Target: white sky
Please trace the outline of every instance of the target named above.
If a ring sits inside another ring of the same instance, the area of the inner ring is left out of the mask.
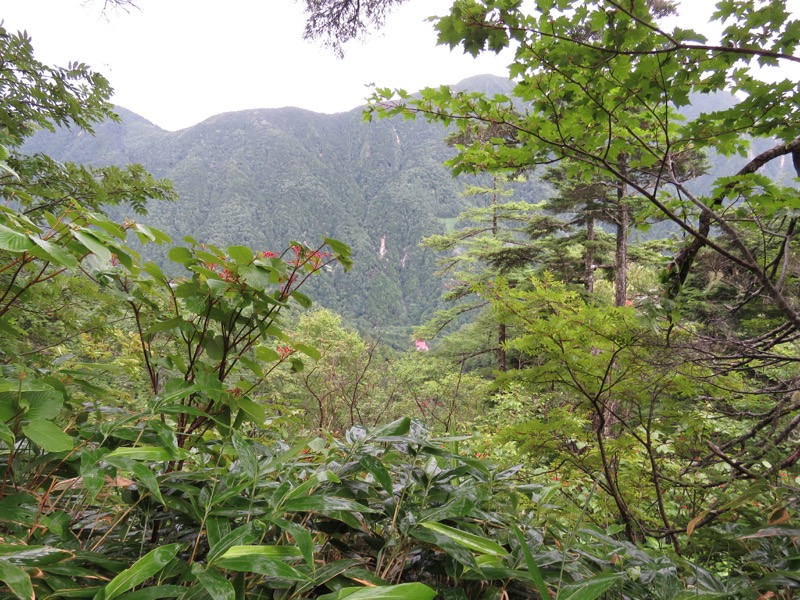
[[[114,102],[169,130],[183,129],[218,113],[245,109],[295,106],[326,113],[348,111],[364,103],[369,84],[415,91],[423,87],[455,83],[469,76],[486,73],[504,75],[511,56],[482,56],[476,59],[437,45],[432,24],[424,20],[429,16],[446,14],[453,0],[411,0],[392,11],[382,32],[370,34],[365,43],[357,41],[347,45],[345,59],[339,59],[317,42],[306,42],[301,38],[305,20],[300,0],[137,0],[140,10],[111,12],[106,19],[99,14],[103,0],[1,0],[0,16],[8,30],[27,30],[32,37],[37,59],[61,66],[72,60],[83,61],[108,77],[115,90]],[[702,32],[715,3],[711,0],[683,0],[680,20]],[[800,0],[787,0],[791,10],[800,13]]]
[[[305,21],[301,3],[290,0],[137,0],[140,10],[111,12],[106,19],[100,15],[102,0],[3,0],[2,16],[6,30],[26,30],[32,38],[37,58],[49,64],[64,65],[73,59],[85,62],[108,78],[115,90],[114,102],[137,113],[168,131],[188,127],[218,113],[244,109],[295,106],[326,113],[347,111],[363,104],[370,84],[414,91],[426,86],[455,83],[468,76],[485,73],[505,75],[509,60],[489,56],[478,60],[437,45],[432,24],[424,21],[428,16],[445,14],[452,0],[412,0],[391,12],[385,30],[347,45],[345,59],[339,59],[317,42],[306,42],[301,38]]]

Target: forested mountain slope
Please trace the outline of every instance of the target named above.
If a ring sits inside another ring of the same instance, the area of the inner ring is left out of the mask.
[[[96,135],[40,132],[27,147],[31,151],[43,151],[58,159],[98,165],[138,162],[155,175],[173,180],[180,199],[178,203],[151,205],[146,222],[164,230],[177,242],[187,235],[221,247],[239,243],[260,250],[281,250],[291,239],[313,244],[323,236],[338,238],[352,246],[356,265],[351,272],[318,279],[313,296],[358,324],[380,330],[385,337],[406,343],[400,332],[422,320],[437,305],[442,283],[434,276],[436,256],[418,246],[421,237],[442,229],[444,219],[456,216],[468,201],[461,194],[467,178],[454,179],[442,164],[454,151],[446,145],[444,128],[421,121],[385,120],[363,122],[361,108],[329,116],[295,108],[249,110],[218,115],[187,129],[171,133],[120,107],[121,123],[105,123],[96,129]],[[508,90],[508,81],[489,75],[464,80],[459,86],[500,92]],[[537,200],[542,186],[532,182],[517,190],[518,199]]]

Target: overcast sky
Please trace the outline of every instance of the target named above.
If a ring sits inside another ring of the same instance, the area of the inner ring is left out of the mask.
[[[108,77],[115,89],[114,101],[170,131],[188,127],[218,113],[245,109],[295,106],[326,113],[347,111],[363,104],[370,84],[414,91],[426,86],[455,83],[471,75],[489,73],[504,75],[511,56],[483,56],[478,59],[435,45],[436,35],[426,17],[446,14],[452,0],[411,0],[390,13],[386,29],[370,35],[364,43],[357,41],[347,45],[345,59],[339,59],[318,43],[301,39],[305,20],[301,4],[294,0],[137,0],[140,10],[116,11],[101,17],[102,0],[4,0],[1,15],[8,30],[26,30],[32,37],[38,59],[58,66],[74,60],[85,62]],[[702,30],[715,3],[711,0],[684,0],[681,12],[685,25]],[[787,0],[791,8],[800,12],[800,0]]]
[[[301,38],[305,21],[301,4],[292,0],[138,0],[139,10],[113,12],[104,17],[99,13],[103,0],[4,0],[1,14],[8,30],[26,30],[32,38],[37,57],[46,63],[63,65],[72,60],[81,60],[108,77],[115,89],[114,102],[131,110],[169,131],[191,126],[214,114],[242,109],[295,106],[328,113],[350,110],[364,103],[370,83],[415,91],[425,86],[455,83],[468,76],[484,73],[504,74],[509,59],[477,60],[435,45],[436,35],[426,17],[445,14],[452,0],[411,0],[391,13],[386,29],[362,42],[347,44],[345,59],[339,59],[317,42],[306,42]]]

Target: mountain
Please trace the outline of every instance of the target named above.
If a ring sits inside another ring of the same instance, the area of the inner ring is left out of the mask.
[[[443,127],[420,120],[387,119],[363,122],[361,109],[330,115],[294,108],[248,110],[218,115],[178,132],[165,131],[140,116],[120,107],[121,122],[99,124],[94,136],[67,131],[36,133],[25,150],[45,152],[56,159],[95,165],[141,163],[156,176],[172,179],[180,198],[179,202],[151,204],[146,222],[167,232],[177,244],[187,235],[222,248],[239,243],[255,250],[282,250],[292,239],[311,245],[328,235],[352,246],[356,266],[347,274],[339,271],[317,278],[307,292],[321,305],[334,309],[365,331],[378,332],[384,340],[402,348],[408,346],[410,328],[433,314],[441,294],[442,281],[435,273],[438,256],[418,244],[423,237],[441,231],[467,206],[489,201],[479,196],[466,198],[460,193],[468,184],[490,184],[464,176],[454,179],[442,163],[455,153],[444,141],[447,133]],[[734,174],[748,158],[710,156],[711,172],[692,183],[696,193],[709,193],[711,183],[717,176]],[[492,93],[509,93],[513,85],[506,79],[485,74],[462,81],[452,87]],[[685,112],[687,117],[728,107],[737,100],[731,95],[699,96]],[[546,198],[549,189],[534,179],[515,188],[515,199],[535,202]],[[768,165],[776,181],[792,182],[789,165]],[[660,223],[644,237],[663,237],[676,231],[671,223]],[[146,256],[164,264],[163,249],[145,247]],[[762,141],[754,145],[753,153],[762,152],[770,143]]]
[[[222,247],[240,243],[256,250],[282,250],[292,239],[313,245],[324,235],[342,240],[353,248],[355,265],[352,271],[317,278],[310,293],[319,303],[335,310],[362,327],[380,331],[384,338],[401,346],[409,344],[408,330],[433,312],[441,292],[441,280],[434,275],[437,256],[418,246],[423,236],[443,230],[446,222],[475,200],[460,195],[470,178],[453,179],[442,163],[455,152],[445,144],[446,130],[426,122],[397,119],[363,122],[361,108],[331,116],[294,108],[248,110],[217,115],[183,131],[167,132],[124,108],[117,109],[122,122],[100,124],[92,136],[65,131],[39,133],[31,139],[25,150],[45,152],[55,158],[94,165],[140,163],[156,176],[172,179],[181,200],[173,204],[152,204],[145,220],[180,242],[185,235]],[[488,92],[507,92],[511,86],[507,79],[481,75],[464,81],[453,87]],[[543,188],[535,182],[518,189],[516,199],[539,200]]]

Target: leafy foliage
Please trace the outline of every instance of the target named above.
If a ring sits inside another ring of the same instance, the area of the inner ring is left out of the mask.
[[[669,3],[620,3],[599,1],[521,3],[454,1],[450,14],[437,22],[441,42],[475,55],[511,47],[516,51],[509,75],[517,82],[512,94],[494,95],[437,88],[412,96],[401,90],[377,89],[367,116],[417,116],[460,129],[464,141],[449,164],[455,173],[513,172],[559,162],[555,176],[566,194],[605,184],[618,201],[632,196],[648,215],[666,217],[681,228],[683,236],[672,248],[660,282],[633,300],[624,292],[628,282],[617,277],[614,290],[617,309],[610,309],[598,293],[586,302],[546,274],[525,284],[484,286],[484,298],[493,296],[499,319],[521,331],[504,346],[530,357],[522,369],[506,378],[523,383],[531,394],[527,425],[512,424],[502,435],[517,442],[541,471],[599,486],[600,515],[614,511],[629,540],[638,543],[657,532],[681,551],[676,535],[710,523],[732,509],[744,517],[746,502],[764,493],[783,497],[780,471],[795,466],[797,372],[795,334],[799,323],[788,281],[793,279],[796,190],[769,178],[766,165],[796,152],[797,120],[793,103],[795,82],[764,83],[753,75],[752,65],[796,62],[797,24],[783,4],[721,3],[713,18],[727,23],[719,42],[694,31],[665,28],[659,19],[671,10]],[[745,154],[758,137],[768,146],[716,181],[706,196],[692,193],[685,176],[696,171],[696,162],[682,163],[694,150],[712,150],[719,155]],[[737,91],[744,100],[686,121],[675,112],[689,105],[693,96]],[[669,488],[692,490],[690,498],[708,506],[664,502],[659,479]],[[616,270],[619,277],[628,233],[617,234]],[[786,504],[760,499],[781,515]],[[492,136],[470,136],[477,128],[496,131]],[[754,526],[765,514],[751,513]]]
[[[447,106],[438,118],[461,119],[447,110],[469,103],[471,119],[503,114],[499,135],[460,147],[455,168],[502,171],[560,157],[577,186],[602,174],[656,206],[676,209],[695,240],[684,241],[662,281],[644,260],[636,268],[638,299],[628,305],[557,279],[533,259],[520,266],[538,277],[476,277],[469,288],[491,303],[494,320],[512,326],[502,345],[519,360],[492,382],[464,356],[458,365],[431,351],[392,355],[343,326],[337,315],[322,311],[288,319],[288,310],[312,306],[304,286],[319,272],[351,266],[351,249],[332,237],[315,247],[289,240],[284,251],[187,239],[166,252],[170,268],[142,261],[133,244],[169,244],[169,236],[143,224],[108,216],[120,203],[142,211],[146,199],[169,199],[170,187],[136,167],[98,171],[70,165],[51,178],[54,161],[18,153],[33,109],[40,125],[66,123],[85,130],[109,109],[104,82],[49,87],[51,80],[90,77],[82,66],[70,74],[37,64],[23,38],[5,38],[10,74],[27,64],[36,71],[30,91],[23,79],[7,78],[8,127],[0,159],[7,204],[0,212],[0,428],[0,580],[12,597],[235,600],[247,598],[583,598],[791,598],[797,587],[798,480],[795,474],[798,379],[793,302],[793,215],[777,202],[794,194],[756,171],[768,161],[792,151],[793,141],[762,153],[719,184],[708,203],[684,193],[669,147],[710,126],[702,143],[725,153],[748,142],[714,129],[721,115],[704,115],[670,135],[671,112],[641,111],[668,98],[680,106],[681,77],[670,63],[706,52],[713,68],[742,54],[770,62],[795,49],[794,27],[777,5],[720,4],[718,17],[732,17],[722,48],[704,46],[692,32],[661,32],[652,18],[670,7],[655,3],[628,9],[600,2],[538,3],[540,17],[522,14],[519,3],[458,1],[439,27],[444,40],[459,40],[470,53],[522,39],[516,69],[533,111],[503,99],[425,91],[417,107]],[[722,121],[756,135],[774,133],[769,119],[793,116],[775,106],[755,125],[732,107]],[[753,92],[764,91],[745,74],[722,70],[714,75]],[[579,96],[596,85],[602,94],[590,102],[610,119],[601,127]],[[663,197],[653,169],[667,173],[676,197]],[[481,328],[464,329],[441,344],[452,349]],[[658,63],[664,77],[652,84],[638,70]],[[543,126],[534,135],[511,117]],[[553,145],[553,125],[571,135]],[[547,71],[549,59],[564,61],[560,71]],[[43,87],[50,103],[33,108]],[[762,24],[761,49],[749,47]],[[537,88],[535,82],[559,82],[559,89]],[[590,65],[595,78],[578,80]],[[702,233],[706,218],[719,227]],[[402,415],[415,412],[431,425]]]

